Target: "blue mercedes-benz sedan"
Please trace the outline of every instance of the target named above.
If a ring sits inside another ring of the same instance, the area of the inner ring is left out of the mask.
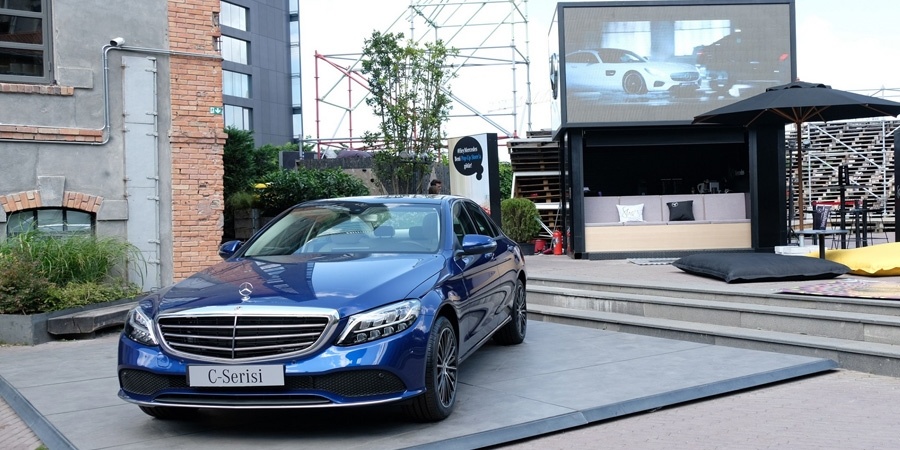
[[[524,260],[520,249],[475,202],[456,196],[374,196],[319,200],[300,204],[282,213],[246,243],[235,241],[223,244],[219,253],[226,260],[145,298],[128,315],[120,340],[118,354],[119,396],[159,419],[188,418],[197,408],[316,408],[400,402],[413,420],[436,421],[448,417],[454,409],[458,387],[458,365],[491,338],[504,345],[523,343],[527,327]]]

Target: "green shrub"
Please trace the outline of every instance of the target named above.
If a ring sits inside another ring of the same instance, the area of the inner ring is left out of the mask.
[[[128,285],[124,284],[87,282],[73,282],[61,287],[53,286],[48,291],[51,310],[59,310],[112,301],[127,298],[136,297],[141,291],[139,287],[133,284]]]
[[[539,213],[534,203],[530,200],[523,198],[509,198],[501,201],[501,228],[507,236],[517,242],[529,242],[537,236],[541,229],[540,218]]]
[[[262,210],[263,215],[273,216],[296,204],[307,201],[326,198],[366,195],[370,192],[361,181],[336,168],[316,170],[312,169],[300,168],[296,170],[282,170],[268,175],[259,180],[267,186],[259,193],[258,208]]]
[[[17,235],[8,239],[12,254],[21,254],[24,258],[39,262],[40,273],[54,284],[61,286],[71,282],[101,282],[116,278],[124,278],[126,263],[140,263],[140,252],[131,244],[119,238],[111,237],[97,237],[90,235],[77,235],[56,237],[34,232]]]
[[[40,264],[36,261],[21,257],[17,255],[0,253],[0,314],[31,314],[43,312],[50,309],[49,292],[53,285],[45,277],[40,274]]]
[[[144,264],[140,253],[132,244],[118,238],[87,235],[55,236],[34,232],[14,236],[0,243],[0,313],[30,314],[50,311],[133,296],[139,288],[125,283],[128,264]],[[87,285],[91,287],[76,288],[80,285]],[[93,288],[97,293],[86,293]]]

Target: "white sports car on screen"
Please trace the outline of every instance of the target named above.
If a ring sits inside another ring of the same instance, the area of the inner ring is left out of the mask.
[[[628,50],[609,48],[603,48],[592,50],[579,50],[566,54],[565,71],[566,88],[570,91],[589,92],[615,92],[636,95],[651,92],[684,91],[694,91],[699,88],[700,74],[696,67],[688,64],[650,61]]]

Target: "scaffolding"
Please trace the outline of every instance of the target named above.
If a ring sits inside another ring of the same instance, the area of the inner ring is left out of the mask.
[[[419,44],[442,40],[447,47],[458,49],[458,56],[447,61],[454,75],[447,92],[454,101],[450,116],[453,126],[467,133],[496,133],[501,139],[518,137],[521,130],[531,131],[531,92],[527,0],[412,0],[406,10],[384,32],[395,33],[402,32],[405,37]],[[366,104],[368,89],[365,76],[361,74],[362,54],[315,54],[315,138],[304,140],[316,145],[319,151],[364,147],[364,132],[376,130],[360,130],[359,119],[373,116]],[[509,73],[503,75],[504,67]]]
[[[840,198],[839,168],[844,167],[849,173],[849,184],[854,187],[852,197],[863,199],[875,207],[889,229],[893,229],[896,221],[896,206],[894,193],[897,181],[894,177],[895,151],[892,144],[895,136],[900,131],[900,121],[893,119],[870,119],[823,123],[804,123],[800,131],[803,135],[803,185],[810,200],[838,202]],[[789,174],[795,173],[794,151],[796,131],[791,131],[786,138],[789,155]],[[794,177],[790,176],[788,182],[795,193],[800,187]],[[811,210],[811,205],[804,205],[805,210]],[[795,214],[792,219],[799,220]]]

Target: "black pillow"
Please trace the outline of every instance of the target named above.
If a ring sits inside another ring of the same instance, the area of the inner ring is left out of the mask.
[[[686,201],[669,202],[667,204],[669,212],[669,221],[691,221],[695,220],[693,213],[693,200],[684,200]]]
[[[721,279],[729,283],[738,282],[811,280],[833,278],[849,272],[849,267],[829,260],[803,256],[790,256],[771,253],[700,253],[682,257],[671,264],[688,273]]]

